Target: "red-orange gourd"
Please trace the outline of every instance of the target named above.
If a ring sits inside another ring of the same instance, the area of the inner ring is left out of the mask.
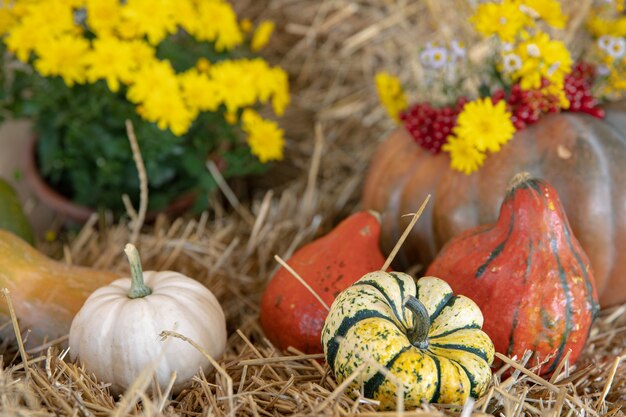
[[[362,211],[347,218],[326,235],[300,248],[287,262],[326,303],[329,307],[338,294],[367,273],[381,268],[385,260],[379,248],[380,226],[378,213]],[[321,331],[328,313],[325,307],[285,268],[280,268],[270,281],[261,299],[260,321],[266,335],[271,342],[281,349],[291,346],[306,353],[322,353]]]
[[[446,242],[463,231],[481,224],[495,222],[508,181],[518,172],[526,171],[549,182],[558,192],[574,232],[588,256],[594,270],[601,306],[606,307],[626,302],[626,232],[626,100],[605,105],[606,117],[601,120],[585,114],[567,112],[545,116],[537,123],[519,132],[498,153],[487,156],[484,166],[470,176],[450,169],[450,159],[445,152],[434,155],[417,145],[404,127],[399,128],[382,143],[373,157],[365,183],[362,207],[380,212],[382,216],[381,247],[384,253],[391,251],[410,219],[401,216],[416,211],[427,194],[432,194],[432,200],[394,261],[397,270],[412,264],[427,266]]]
[[[535,353],[530,365],[553,355],[541,369],[541,373],[551,373],[570,349],[569,362],[573,363],[579,355],[587,338],[598,304],[594,281],[588,258],[572,232],[556,191],[546,182],[523,173],[515,176],[506,195],[496,222],[471,229],[454,238],[447,243],[428,269],[427,274],[440,277],[449,283],[453,291],[473,299],[481,309],[485,319],[483,329],[491,337],[497,352],[521,358],[527,349]]]

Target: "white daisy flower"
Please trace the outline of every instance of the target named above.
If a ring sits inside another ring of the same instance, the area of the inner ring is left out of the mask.
[[[466,55],[466,49],[464,44],[462,41],[454,40],[450,42],[450,48],[454,56],[458,58],[464,58]]]
[[[597,39],[597,44],[600,49],[606,52],[609,50],[613,42],[614,38],[608,35],[604,35]]]
[[[541,53],[539,48],[536,44],[532,43],[529,43],[526,47],[529,56],[534,57],[540,57]]]
[[[426,47],[420,54],[420,61],[425,67],[433,69],[439,69],[446,65],[448,58],[448,53],[446,49],[441,47]]]
[[[502,60],[503,64],[503,68],[505,73],[510,73],[516,71],[520,69],[522,65],[522,61],[521,57],[516,54],[511,53],[503,56]]]
[[[613,38],[613,41],[609,47],[606,51],[609,55],[615,59],[621,58],[625,55],[626,49],[626,39],[622,38]]]
[[[444,48],[439,47],[431,49],[431,65],[433,69],[439,69],[445,66],[448,60],[448,51]]]

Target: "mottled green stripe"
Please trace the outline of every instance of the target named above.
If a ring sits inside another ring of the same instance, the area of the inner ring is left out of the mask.
[[[485,352],[480,349],[478,349],[464,345],[458,344],[439,344],[435,342],[430,344],[433,346],[441,349],[456,350],[467,352],[471,353],[479,357],[485,361],[485,362],[490,363]]]
[[[470,323],[470,324],[452,329],[442,333],[433,336],[429,336],[429,340],[431,339],[435,339],[443,337],[448,336],[461,330],[470,329],[481,329],[480,325],[476,323]]]
[[[364,281],[358,281],[352,285],[357,286],[369,286],[375,289],[383,296],[385,301],[391,308],[395,316],[400,323],[403,319],[398,310],[397,307],[383,287],[380,286],[377,281],[371,280],[366,280]]]
[[[458,361],[450,359],[452,363],[453,362],[459,365],[463,371],[464,371],[467,376],[469,381],[470,381],[470,393],[474,398],[478,398],[478,394],[476,391],[476,389],[478,385],[476,380],[473,375],[463,364]]]
[[[431,323],[440,315],[444,308],[454,303],[458,297],[459,296],[455,296],[453,293],[449,293],[445,295],[437,306],[432,315],[431,313],[430,319]]]
[[[365,398],[374,398],[375,394],[379,388],[385,381],[386,377],[383,373],[378,372],[370,378],[364,385],[363,389]],[[409,345],[403,348],[398,352],[385,364],[385,369],[390,370],[391,368],[401,355],[413,347]]]
[[[594,319],[600,311],[600,306],[593,297],[593,288],[591,278],[588,273],[585,264],[582,260],[581,255],[574,247],[569,227],[563,226],[566,241],[579,267],[582,272],[587,292],[587,298],[589,303],[593,310],[592,313]],[[560,208],[560,214],[565,221],[566,215],[563,210],[562,205]],[[591,327],[588,329],[591,330]]]
[[[511,355],[514,347],[515,341],[515,334],[518,322],[520,306],[519,303],[515,306],[515,309],[511,328],[508,347],[507,348],[507,355]],[[532,271],[533,264],[533,260],[534,248],[532,240],[529,241],[528,255],[526,259],[526,266],[523,281],[524,286],[525,286]]]
[[[561,340],[556,355],[553,360],[553,363],[547,371],[549,373],[553,371],[561,360],[565,351],[566,343],[573,326],[572,319],[572,301],[566,273],[561,263],[558,253],[557,240],[555,236],[551,236],[550,246],[557,263],[559,277],[565,298],[566,305],[565,312],[565,330],[561,336]]]
[[[339,339],[345,337],[350,328],[361,321],[370,318],[379,318],[390,322],[397,326],[390,318],[375,310],[360,310],[353,316],[345,317],[339,325],[335,334],[327,343],[327,361],[334,373],[335,369],[335,361],[338,351],[340,343]]]
[[[475,274],[475,278],[481,278],[484,273],[492,262],[501,254],[505,247],[512,233],[514,224],[514,211],[511,211],[511,215],[509,221],[509,227],[505,236],[503,240],[491,251],[487,260],[481,265],[477,269]]]
[[[430,401],[430,403],[437,403],[440,397],[441,385],[441,367],[439,359],[436,354],[432,354],[428,353],[428,354],[433,360],[435,364],[437,371],[437,382],[435,390],[432,397]]]

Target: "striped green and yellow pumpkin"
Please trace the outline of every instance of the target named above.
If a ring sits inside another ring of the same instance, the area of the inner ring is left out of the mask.
[[[322,343],[326,359],[339,383],[358,371],[362,373],[353,380],[347,389],[348,393],[362,392],[365,397],[379,401],[380,409],[393,409],[399,401],[398,394],[402,392],[402,400],[406,408],[420,406],[424,401],[451,404],[463,404],[469,396],[477,398],[485,392],[491,380],[491,366],[494,356],[494,347],[488,336],[481,330],[483,319],[481,311],[473,301],[461,295],[454,295],[446,282],[436,277],[424,277],[416,281],[412,276],[403,273],[378,271],[366,274],[358,281],[339,294],[331,307],[322,332]]]

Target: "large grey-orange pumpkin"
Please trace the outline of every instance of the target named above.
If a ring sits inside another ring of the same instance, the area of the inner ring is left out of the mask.
[[[444,153],[433,155],[416,145],[404,128],[397,129],[381,145],[373,157],[365,185],[363,200],[364,207],[378,211],[383,214],[381,244],[384,252],[389,251],[398,239],[410,219],[400,216],[416,211],[427,194],[433,194],[433,203],[427,207],[420,221],[414,228],[397,259],[399,268],[416,262],[426,267],[447,241],[462,232],[480,224],[492,223],[496,220],[508,182],[518,172],[526,171],[551,183],[559,194],[574,233],[589,257],[595,276],[601,306],[606,307],[626,301],[626,232],[626,100],[605,106],[606,118],[601,120],[579,113],[564,113],[547,116],[536,124],[518,133],[499,153],[488,156],[484,166],[470,176],[449,169],[449,157]]]

